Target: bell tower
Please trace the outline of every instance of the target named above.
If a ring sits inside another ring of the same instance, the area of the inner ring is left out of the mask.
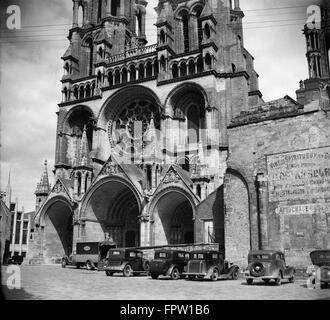
[[[328,105],[330,86],[329,82],[330,74],[330,4],[324,0],[320,7],[315,5],[309,7],[307,13],[312,16],[304,26],[303,33],[306,39],[306,55],[308,66],[309,78],[304,81],[300,81],[300,88],[297,92],[297,99],[300,104],[306,105],[315,100],[319,100],[322,108]],[[328,100],[325,103],[324,99]]]

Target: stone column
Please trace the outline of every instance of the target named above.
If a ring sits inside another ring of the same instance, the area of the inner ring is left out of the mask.
[[[262,174],[257,174],[257,194],[258,204],[259,226],[259,235],[261,239],[259,239],[259,245],[262,247],[259,249],[267,249],[268,247],[268,229],[267,216],[268,200],[267,202],[268,196],[268,182],[266,177],[261,173]]]

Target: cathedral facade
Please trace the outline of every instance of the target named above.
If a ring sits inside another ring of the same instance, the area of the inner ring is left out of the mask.
[[[62,100],[59,104],[54,175],[56,184],[50,189],[46,168],[36,192],[36,207],[35,230],[31,244],[30,257],[51,263],[72,252],[78,241],[101,241],[109,234],[119,247],[185,246],[215,245],[230,259],[245,266],[249,249],[272,248],[285,250],[289,258],[297,265],[304,262],[304,254],[311,249],[330,245],[330,192],[329,188],[330,122],[328,114],[330,102],[329,63],[330,36],[329,9],[322,7],[322,29],[304,29],[308,45],[309,79],[300,83],[296,101],[288,96],[271,102],[264,102],[258,86],[258,75],[253,66],[254,59],[244,46],[242,21],[244,16],[237,0],[159,0],[156,10],[157,44],[148,45],[145,33],[147,0],[73,0],[73,24],[68,36],[70,43],[63,57]],[[305,188],[307,176],[317,186],[313,194]]]

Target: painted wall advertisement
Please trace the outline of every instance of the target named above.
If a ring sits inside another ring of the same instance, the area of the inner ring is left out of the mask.
[[[267,156],[269,199],[270,202],[283,202],[295,200],[299,203],[314,203],[316,199],[322,199],[330,201],[330,147],[314,149]]]

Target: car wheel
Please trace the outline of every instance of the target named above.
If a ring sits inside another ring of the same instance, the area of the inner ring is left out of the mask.
[[[150,274],[152,279],[157,279],[158,278],[158,274],[150,273],[152,274]]]
[[[248,285],[252,285],[253,283],[253,279],[247,279],[246,281]]]
[[[174,267],[171,273],[171,279],[174,280],[178,280],[180,277],[180,273],[178,268],[176,267]]]
[[[108,276],[112,276],[113,274],[114,273],[108,270],[106,270],[106,275]]]
[[[93,268],[93,266],[91,262],[89,260],[88,262],[87,260],[86,265],[87,270],[92,270]]]
[[[232,278],[233,280],[237,280],[239,276],[239,270],[237,268],[233,271],[232,276]]]
[[[143,270],[148,271],[149,271],[149,261],[145,260],[144,262],[143,260]]]
[[[62,259],[61,266],[63,268],[67,267],[66,266],[66,260],[64,259]]]
[[[289,282],[292,283],[296,282],[295,281],[295,277],[293,276],[289,278]]]
[[[275,284],[278,286],[280,286],[282,282],[281,276],[279,276],[279,277],[275,279]]]
[[[211,275],[211,280],[213,281],[217,281],[218,279],[218,277],[219,273],[217,269],[214,269]]]
[[[124,269],[123,273],[124,277],[130,277],[132,275],[133,271],[131,265],[127,264]]]

